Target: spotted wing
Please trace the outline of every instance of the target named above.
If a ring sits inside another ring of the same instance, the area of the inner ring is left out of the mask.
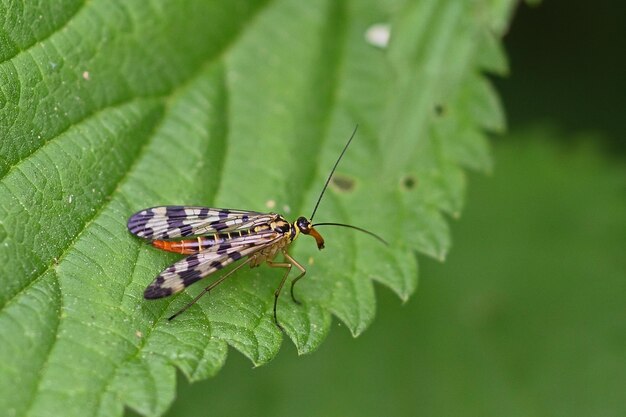
[[[153,240],[160,239],[174,239],[184,237],[229,232],[235,230],[248,229],[272,220],[276,216],[271,214],[240,210],[187,206],[162,206],[145,209],[134,214],[128,220],[127,227],[131,233],[142,238]]]
[[[202,252],[188,256],[170,266],[160,273],[144,292],[144,298],[149,299],[163,298],[179,292],[199,280],[215,272],[240,259],[253,254],[275,243],[284,236],[274,232],[260,233],[253,241],[250,236],[238,239],[234,239],[230,242],[212,247]]]

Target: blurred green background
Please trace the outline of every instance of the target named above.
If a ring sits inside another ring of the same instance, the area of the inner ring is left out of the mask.
[[[377,287],[378,313],[372,327],[356,340],[338,323],[318,352],[301,358],[287,341],[272,364],[253,370],[249,361],[231,349],[227,363],[216,378],[192,386],[180,377],[177,400],[170,410],[170,416],[511,416],[626,416],[626,145],[623,140],[624,53],[616,53],[615,41],[625,38],[619,3],[594,3],[593,13],[586,2],[549,1],[537,8],[522,6],[505,41],[511,64],[511,78],[495,81],[509,116],[510,134],[494,139],[494,175],[470,174],[466,211],[452,226],[454,246],[445,264],[420,257],[420,289],[405,305],[383,287]]]

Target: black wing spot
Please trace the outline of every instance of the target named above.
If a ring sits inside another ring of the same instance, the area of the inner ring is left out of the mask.
[[[156,299],[166,297],[172,295],[172,288],[166,288],[152,284],[146,288],[144,292],[144,299]]]
[[[149,228],[146,227],[147,223],[156,215],[152,209],[148,209],[140,212],[136,213],[130,217],[127,223],[127,227],[130,232],[136,235],[141,235],[144,237],[150,237],[153,235],[153,231]]]
[[[187,217],[186,208],[187,207],[181,206],[167,206],[166,209],[166,215],[168,219],[173,218]]]
[[[224,266],[221,262],[217,261],[213,261],[210,266],[218,270],[223,268]]]
[[[191,255],[185,259],[187,264],[187,271],[192,270],[197,267],[200,263],[200,260],[199,260],[197,255]]]
[[[193,229],[191,225],[187,224],[181,226],[180,229],[181,236],[188,236],[193,234]]]
[[[219,220],[217,220],[210,223],[210,224],[215,230],[219,232],[220,231],[228,228],[228,224],[227,226],[223,221]]]
[[[235,251],[235,252],[230,253],[228,256],[235,261],[240,259],[242,256],[240,252]]]
[[[187,216],[186,212],[184,207],[180,206],[168,206],[166,209],[166,221],[169,229],[180,228],[184,227],[183,221]]]
[[[201,271],[197,270],[192,270],[185,271],[185,273],[181,276],[183,283],[184,286],[187,287],[194,283],[202,278],[201,273]]]
[[[219,246],[217,250],[217,254],[224,254],[228,249],[232,247],[233,246],[229,243],[224,243],[220,245]]]

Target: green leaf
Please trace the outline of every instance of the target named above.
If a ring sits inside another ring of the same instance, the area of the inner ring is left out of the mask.
[[[462,167],[490,168],[483,130],[503,128],[503,116],[496,96],[479,72],[507,68],[496,39],[505,26],[513,1],[438,2],[428,1],[351,2],[323,0],[305,4],[294,0],[244,2],[165,1],[83,2],[65,0],[48,5],[0,3],[0,132],[0,358],[0,408],[14,415],[120,415],[126,405],[145,415],[160,415],[173,399],[176,367],[192,381],[214,375],[224,363],[229,344],[260,365],[274,358],[283,336],[272,320],[273,294],[281,275],[270,268],[241,271],[172,323],[165,319],[201,290],[201,283],[182,295],[158,301],[142,300],[143,288],[177,256],[157,251],[127,233],[125,223],[132,212],[153,205],[186,204],[278,211],[291,218],[311,211],[331,166],[357,122],[359,134],[336,173],[349,188],[330,185],[315,219],[361,225],[389,239],[391,247],[382,247],[367,236],[342,229],[322,229],[328,248],[320,254],[309,240],[294,246],[293,255],[309,269],[297,291],[302,307],[283,296],[279,303],[279,319],[301,354],[316,349],[328,333],[334,314],[357,336],[372,322],[375,313],[374,280],[383,283],[405,300],[417,286],[416,250],[442,259],[451,244],[445,214],[459,215],[465,184]],[[368,29],[381,22],[391,25],[391,42],[386,49],[367,39]]]

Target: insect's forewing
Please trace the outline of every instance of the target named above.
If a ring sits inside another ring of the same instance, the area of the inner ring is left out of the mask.
[[[146,209],[136,213],[129,218],[127,226],[130,232],[139,237],[152,240],[161,239],[174,239],[184,237],[219,233],[242,229],[248,229],[272,220],[275,215],[250,211],[201,207],[183,206],[162,206]]]
[[[199,280],[225,267],[233,262],[257,252],[275,243],[284,236],[274,232],[260,233],[253,241],[250,236],[233,240],[221,245],[217,245],[199,253],[191,255],[173,264],[160,273],[146,289],[143,296],[147,299],[153,299],[165,297],[179,292]]]

